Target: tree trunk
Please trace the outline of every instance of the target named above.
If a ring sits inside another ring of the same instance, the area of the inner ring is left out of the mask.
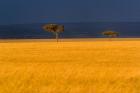
[[[109,35],[109,41],[113,40],[112,39],[112,36]]]
[[[57,43],[58,42],[59,36],[58,37],[58,32],[55,33],[56,39]]]

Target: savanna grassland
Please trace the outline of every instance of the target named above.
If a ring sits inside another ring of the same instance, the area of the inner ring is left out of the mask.
[[[140,93],[140,40],[81,40],[76,40],[55,42],[51,41],[39,40],[9,40],[4,40],[6,41],[1,40],[0,43],[0,93]]]

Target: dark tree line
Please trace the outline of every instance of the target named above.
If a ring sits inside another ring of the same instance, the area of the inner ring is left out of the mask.
[[[52,32],[55,36],[57,43],[59,39],[59,33],[64,32],[64,25],[56,24],[46,24],[42,27],[45,31]],[[117,32],[110,30],[106,30],[108,31],[105,31],[101,33],[102,35],[110,38],[114,38],[119,36],[119,32]]]

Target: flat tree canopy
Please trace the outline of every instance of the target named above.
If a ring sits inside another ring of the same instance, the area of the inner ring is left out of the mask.
[[[44,30],[50,32],[57,32],[57,33],[65,31],[64,30],[64,26],[63,25],[53,24],[45,24],[43,27]]]
[[[63,25],[55,24],[45,24],[43,27],[44,30],[50,32],[54,33],[57,41],[58,43],[58,40],[59,36],[58,36],[60,32],[64,32],[64,26]]]
[[[114,31],[106,31],[102,32],[102,35],[110,37],[115,37],[119,36],[119,33]]]

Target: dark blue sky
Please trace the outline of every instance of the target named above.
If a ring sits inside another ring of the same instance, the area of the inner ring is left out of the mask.
[[[66,22],[88,22],[107,21],[140,21],[140,0],[0,0],[0,24],[16,24],[20,23],[45,22],[57,21]]]

